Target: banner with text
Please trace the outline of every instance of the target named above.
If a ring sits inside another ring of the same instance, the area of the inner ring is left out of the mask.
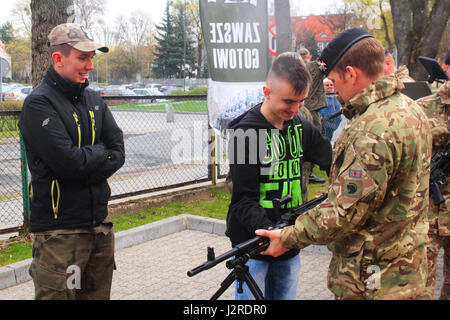
[[[208,106],[209,122],[212,127],[220,131],[224,130],[230,121],[262,100],[263,96],[262,89],[269,69],[267,0],[200,0],[200,15],[203,34],[205,41],[211,78],[208,82]]]

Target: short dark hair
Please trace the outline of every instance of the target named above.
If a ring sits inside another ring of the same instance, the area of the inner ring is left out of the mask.
[[[293,52],[286,52],[276,57],[272,64],[267,78],[267,82],[274,81],[276,80],[272,78],[282,79],[287,81],[291,84],[293,88],[295,93],[300,94],[305,92],[310,86],[312,82],[312,78],[302,58],[297,53]]]
[[[60,45],[55,45],[50,47],[51,49],[51,54],[53,54],[55,52],[60,52],[66,57],[70,55],[70,52],[72,48],[70,45],[66,44],[58,44]]]
[[[380,41],[375,38],[365,38],[356,43],[346,52],[333,69],[342,77],[344,77],[347,66],[352,66],[360,69],[370,78],[377,76],[384,70],[385,60],[385,50]]]

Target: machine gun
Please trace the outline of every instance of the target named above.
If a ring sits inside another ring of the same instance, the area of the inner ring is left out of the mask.
[[[221,284],[221,288],[210,298],[215,301],[236,279],[239,283],[238,292],[242,294],[242,286],[245,281],[256,299],[263,300],[264,296],[257,284],[250,274],[248,268],[245,264],[249,259],[255,257],[261,252],[268,248],[270,243],[269,239],[261,236],[257,236],[253,238],[237,245],[227,252],[216,257],[213,248],[207,247],[207,261],[201,265],[187,272],[187,276],[191,277],[203,271],[207,270],[228,259],[233,258],[226,262],[226,266],[229,270],[233,270]],[[274,229],[280,229],[286,226],[294,224],[298,216],[318,205],[328,197],[327,193],[324,194],[296,208],[291,209],[282,215],[279,214],[281,206],[289,202],[292,198],[289,194],[281,199],[274,199],[273,203],[278,215],[279,221]]]
[[[446,73],[435,59],[427,57],[421,56],[419,56],[418,59],[427,71],[429,75],[428,81],[431,85],[435,80],[439,83],[443,83],[449,79]]]
[[[433,197],[435,205],[440,205],[445,201],[440,190],[439,185],[445,185],[447,177],[450,171],[450,139],[448,139],[446,145],[442,151],[437,153],[432,157],[431,161],[430,184],[430,191]]]
[[[335,118],[341,115],[342,115],[342,109],[326,117],[324,117],[322,121],[327,121]]]

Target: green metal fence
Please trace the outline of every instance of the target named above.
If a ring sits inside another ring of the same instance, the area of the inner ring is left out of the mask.
[[[29,214],[28,177],[28,173],[24,146],[18,128],[18,122],[20,115],[20,111],[0,111],[0,233],[7,233],[21,229],[29,218]]]

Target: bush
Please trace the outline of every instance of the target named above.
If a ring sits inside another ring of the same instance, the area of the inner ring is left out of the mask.
[[[207,87],[196,87],[198,88],[194,88],[188,91],[179,90],[175,90],[170,93],[170,95],[207,95]]]
[[[174,90],[168,95],[188,95],[189,93],[188,91],[184,92],[186,91],[180,90]]]
[[[206,87],[196,87],[198,88],[194,88],[188,92],[188,94],[193,95],[207,95],[207,92],[208,88]]]
[[[0,111],[19,111],[22,109],[23,101],[1,101],[0,104]]]

